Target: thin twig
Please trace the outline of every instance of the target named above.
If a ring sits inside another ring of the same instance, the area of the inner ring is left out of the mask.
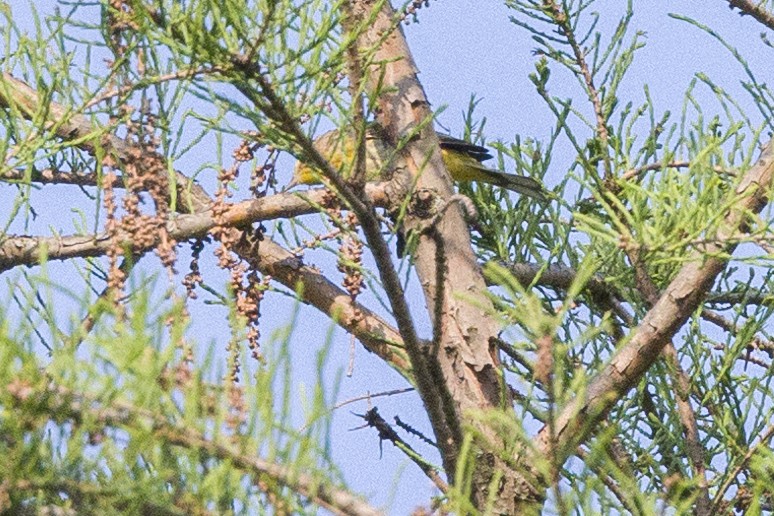
[[[639,514],[640,512],[629,500],[624,491],[614,480],[609,474],[595,467],[595,461],[591,460],[588,453],[583,449],[579,447],[576,451],[576,455],[590,468],[595,472],[605,485],[614,495],[625,509],[631,514]]]
[[[345,406],[359,401],[370,400],[374,398],[392,396],[415,391],[415,388],[411,387],[396,389],[375,393],[371,393],[359,396],[342,401],[334,405],[332,410],[336,410]]]
[[[732,321],[718,313],[712,310],[704,309],[701,313],[702,318],[724,330],[736,335],[740,334],[743,331]],[[770,358],[774,358],[774,342],[763,339],[757,336],[753,336],[750,341],[749,347],[760,350],[767,354]]]
[[[575,37],[568,13],[553,0],[545,2],[552,18],[566,38],[572,50],[581,75],[584,81],[588,98],[592,104],[596,119],[596,130],[604,154],[603,158],[606,177],[610,177],[612,173],[612,167],[609,154],[609,135],[606,123],[607,123],[601,100],[592,75],[587,62],[585,53]]]
[[[292,135],[312,165],[321,172],[356,215],[373,256],[377,269],[414,372],[413,379],[428,411],[439,440],[447,447],[459,442],[459,438],[453,438],[448,429],[440,428],[448,424],[443,409],[443,396],[441,391],[446,386],[433,381],[428,369],[426,361],[401,282],[392,260],[391,252],[382,234],[380,222],[370,202],[351,188],[332,165],[319,151],[305,134],[297,120],[290,115],[285,104],[277,95],[272,86],[253,62],[246,62],[238,56],[234,56],[233,63],[238,70],[258,85],[259,93],[248,87],[237,84],[237,88],[276,121],[287,133]],[[447,449],[445,455],[453,455],[452,450]]]
[[[180,70],[167,74],[160,75],[152,78],[144,77],[137,82],[119,88],[115,88],[104,92],[97,96],[91,99],[84,105],[84,109],[88,109],[111,98],[126,95],[137,89],[159,84],[175,80],[190,79],[203,74],[219,73],[219,68],[215,67],[204,67],[206,68]]]
[[[378,515],[382,513],[352,494],[292,468],[257,458],[253,453],[247,454],[233,446],[210,440],[203,434],[189,426],[183,426],[172,423],[166,418],[124,402],[112,401],[110,405],[105,405],[100,401],[50,383],[42,393],[27,388],[14,391],[9,386],[9,393],[21,403],[36,399],[41,404],[47,404],[46,413],[55,414],[78,422],[87,420],[109,426],[140,427],[145,431],[150,427],[158,438],[170,444],[197,451],[206,456],[229,462],[236,467],[258,476],[266,476],[337,514],[352,515]]]
[[[415,391],[415,388],[411,387],[396,389],[375,393],[370,393],[363,395],[354,397],[337,403],[323,415],[328,415],[345,406],[361,401],[369,401],[375,398],[392,396]],[[299,429],[299,433],[302,433],[306,431],[312,423],[312,421],[308,421]]]
[[[436,486],[443,493],[448,492],[449,486],[439,475],[436,467],[429,463],[404,440],[396,432],[379,413],[377,408],[373,407],[364,414],[360,415],[366,422],[366,426],[374,427],[378,431],[380,440],[388,440],[399,449],[405,453],[407,457],[415,463]]]
[[[700,442],[695,413],[690,403],[690,381],[680,364],[674,343],[670,340],[663,345],[662,353],[670,366],[669,370],[676,390],[677,414],[681,424],[694,477],[697,481],[700,492],[694,508],[696,514],[700,516],[707,516],[710,504],[704,452]],[[629,259],[635,271],[635,280],[638,288],[644,297],[647,305],[650,309],[658,303],[661,293],[649,274],[646,264],[641,255],[641,249],[625,248],[625,252]],[[674,474],[682,475],[679,471]],[[665,464],[667,470],[671,469]]]
[[[706,473],[705,452],[701,442],[695,413],[690,402],[691,382],[680,363],[676,348],[670,341],[664,348],[663,353],[669,366],[674,385],[677,405],[678,418],[683,428],[687,453],[690,460],[693,473],[699,492],[694,509],[696,515],[705,516],[710,514],[709,486]]]
[[[602,419],[622,395],[634,385],[657,359],[661,350],[684,324],[702,301],[718,275],[724,270],[735,247],[734,238],[744,227],[743,223],[749,219],[750,213],[759,213],[767,204],[766,194],[774,176],[774,142],[769,141],[764,147],[758,160],[745,174],[736,190],[730,193],[737,202],[731,208],[718,232],[718,243],[710,243],[694,252],[691,260],[685,263],[656,303],[648,312],[640,324],[632,333],[630,340],[620,348],[607,364],[590,382],[582,396],[577,397],[563,408],[557,419],[558,438],[563,449],[572,449],[596,428],[596,422]],[[548,429],[544,428],[539,433],[536,444],[539,450],[549,450]],[[733,241],[727,245],[721,244],[727,241]]]
[[[723,497],[726,492],[736,479],[737,476],[743,471],[758,449],[767,444],[774,436],[774,424],[771,424],[761,435],[758,443],[754,446],[750,448],[741,461],[727,476],[725,481],[718,490],[713,500],[711,509],[715,512],[719,512]]]
[[[335,319],[343,328],[356,334],[361,342],[411,381],[411,368],[403,348],[401,336],[383,319],[362,306],[353,304],[345,292],[312,267],[306,266],[297,258],[269,239],[265,239],[258,247],[240,244],[235,250],[250,264],[295,292],[299,284],[307,286],[303,290],[303,299],[328,315],[339,314]],[[5,239],[0,245],[0,272],[14,266],[24,264],[33,265],[39,263],[42,249],[47,249],[49,259],[64,259],[77,256],[97,256],[105,254],[107,237],[97,236],[63,238],[45,238],[19,237]],[[62,105],[47,100],[48,126],[56,120],[55,134],[66,141],[77,141],[78,148],[94,153],[97,143],[120,159],[127,155],[129,148],[124,140],[109,134],[97,139],[87,139],[91,135],[101,134],[86,116],[72,113]],[[176,170],[175,174],[178,198],[184,200],[176,205],[177,211],[198,214],[179,217],[173,220],[171,232],[177,231],[194,236],[205,237],[214,222],[210,209],[211,199],[202,187]],[[33,119],[38,111],[41,100],[37,92],[26,84],[4,72],[0,84],[0,107],[11,107],[18,110],[24,118]],[[314,211],[306,201],[297,196],[295,202],[291,197],[271,196],[268,204],[251,202],[241,203],[230,208],[226,217],[236,228],[238,219],[246,222],[260,213],[266,216],[271,211],[289,214],[286,210],[298,209],[300,213],[310,213]],[[314,191],[305,193],[308,199],[322,194]],[[381,185],[379,197],[386,200],[385,187]],[[365,320],[358,314],[366,314]]]
[[[638,176],[646,172],[668,168],[674,168],[678,169],[683,168],[687,168],[691,166],[691,161],[674,161],[665,163],[661,162],[650,163],[650,164],[627,170],[620,178],[624,180],[628,180]],[[712,169],[719,174],[730,176],[736,176],[737,172],[726,169],[715,165]]]
[[[571,288],[576,279],[577,271],[571,267],[561,264],[543,265],[539,264],[507,262],[499,261],[498,264],[506,268],[516,279],[525,288],[531,285],[547,287],[557,290],[567,291]],[[608,310],[617,315],[627,325],[633,324],[634,318],[626,309],[620,301],[621,297],[619,293],[601,277],[597,275],[592,277],[583,285],[583,289],[594,303],[598,303],[604,310]]]

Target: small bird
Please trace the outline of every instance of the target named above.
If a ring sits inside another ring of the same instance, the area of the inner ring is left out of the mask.
[[[485,167],[482,162],[493,157],[486,148],[437,132],[439,140],[444,164],[455,182],[478,182],[492,184],[533,198],[542,202],[547,200],[547,193],[538,181],[530,177],[506,173]],[[388,178],[394,167],[390,167],[390,161],[396,154],[383,136],[383,131],[375,124],[371,124],[365,134],[366,178],[370,182]],[[332,130],[317,138],[314,143],[316,148],[338,171],[352,166],[354,161],[355,141],[353,137],[341,138],[338,130]],[[320,173],[310,166],[299,161],[295,167],[293,177],[286,190],[300,184],[321,184]]]

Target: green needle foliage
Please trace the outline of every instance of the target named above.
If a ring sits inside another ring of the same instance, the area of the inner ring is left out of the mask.
[[[181,344],[187,325],[180,302],[159,310],[153,307],[147,288],[138,289],[126,307],[129,317],[114,313],[108,306],[86,339],[79,346],[60,343],[47,359],[31,344],[35,330],[29,323],[3,325],[0,412],[3,506],[39,512],[56,507],[75,513],[181,514],[244,513],[280,507],[293,514],[316,513],[313,494],[320,489],[338,488],[341,480],[326,451],[327,419],[316,417],[304,432],[293,431],[289,421],[287,370],[290,366],[286,338],[266,345],[265,352],[271,366],[256,369],[245,384],[224,381],[214,358],[214,347],[202,349]],[[321,408],[326,401],[325,394],[320,392],[314,402]]]
[[[403,31],[417,30],[444,3],[405,2],[380,30],[382,0],[145,0],[60,3],[58,11],[42,13],[0,1],[0,272],[6,288],[0,298],[0,513],[135,514],[374,514],[401,473],[384,462],[345,461],[336,452],[356,442],[332,423],[339,414],[348,426],[369,425],[364,450],[390,458],[408,459],[413,491],[429,494],[415,514],[686,514],[771,513],[772,506],[774,248],[768,147],[774,127],[774,98],[758,55],[771,58],[774,2],[728,1],[748,25],[744,35],[675,12],[662,16],[700,44],[717,44],[728,77],[697,69],[687,84],[667,84],[677,101],[666,99],[638,66],[653,39],[637,16],[663,9],[652,2],[588,0],[503,0],[511,16],[503,25],[531,36],[532,47],[509,50],[531,61],[532,107],[551,121],[525,134],[491,135],[475,91],[454,135],[491,151],[488,167],[533,178],[545,186],[546,203],[485,184],[458,184],[452,201],[424,185],[434,160],[414,151],[443,109],[428,115],[413,73],[396,80],[406,56],[390,54]],[[359,140],[374,134],[380,123],[394,181],[377,185],[343,181],[368,163]],[[297,159],[319,170],[325,187],[282,193]],[[337,398],[343,370],[369,371],[351,415]],[[334,128],[352,136],[353,150],[338,161],[314,146],[314,139]],[[411,386],[417,390],[396,422],[374,409]],[[449,235],[443,224],[464,212],[470,235]],[[471,256],[468,278],[448,265],[455,256]],[[367,473],[380,482],[373,490],[352,487]],[[401,499],[385,510],[408,512]]]

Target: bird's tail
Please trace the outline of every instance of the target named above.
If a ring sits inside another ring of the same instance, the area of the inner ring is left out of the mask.
[[[483,166],[480,168],[487,172],[487,181],[495,185],[533,198],[540,202],[546,202],[548,199],[548,194],[540,182],[530,177],[491,170]]]

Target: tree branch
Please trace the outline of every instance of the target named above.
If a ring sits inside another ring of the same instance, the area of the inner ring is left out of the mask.
[[[569,290],[575,281],[577,273],[574,268],[561,264],[545,265],[530,263],[519,263],[497,262],[508,270],[522,286],[527,287],[537,280],[537,285],[563,291]],[[618,293],[600,277],[596,276],[589,279],[585,284],[583,288],[593,302],[597,303],[605,309],[611,311],[627,324],[631,324],[633,320],[631,314],[621,305]]]
[[[238,227],[247,224],[284,218],[291,218],[320,212],[320,207],[329,199],[329,191],[325,188],[311,188],[305,191],[283,193],[242,201],[229,205],[225,215],[225,224],[232,227]],[[74,185],[84,187],[98,187],[97,180],[97,175],[93,173],[78,173],[49,169],[33,170],[28,181],[45,185],[53,184]],[[374,206],[382,208],[389,207],[396,192],[395,186],[388,182],[366,184],[364,194]],[[207,226],[208,231],[212,226],[212,213],[209,207],[195,215],[183,215],[174,219],[190,230],[201,231],[201,227]],[[15,181],[27,181],[24,170],[16,170],[0,175],[0,179],[7,179]],[[121,178],[117,177],[110,185],[115,188],[121,188],[125,186]]]
[[[606,117],[598,89],[595,85],[593,76],[586,60],[586,54],[575,37],[574,29],[564,2],[561,6],[554,0],[546,0],[544,4],[553,21],[559,28],[573,52],[575,62],[578,66],[578,74],[582,77],[585,84],[587,96],[593,107],[596,120],[596,132],[604,154],[603,159],[606,177],[610,177],[612,173],[612,166],[609,154],[609,134]]]
[[[337,322],[340,326],[357,337],[368,350],[375,353],[403,374],[413,383],[410,364],[404,351],[401,337],[393,327],[366,307],[350,300],[350,295],[312,267],[303,264],[302,260],[269,239],[263,239],[256,248],[246,243],[240,243],[237,249],[247,262],[294,291],[300,291],[302,300],[314,306]],[[107,233],[101,235],[39,238],[31,237],[9,237],[0,244],[0,272],[16,265],[37,265],[43,255],[49,260],[61,260],[102,256],[112,244]],[[215,225],[210,213],[179,217],[168,225],[169,232],[177,241],[206,236],[208,230]],[[135,243],[127,233],[119,237],[123,246],[130,247]],[[145,249],[132,249],[137,252],[153,249],[152,244]]]
[[[774,31],[774,15],[763,7],[763,2],[758,2],[756,3],[751,0],[727,0],[731,8],[737,8],[741,10],[743,15],[749,15],[756,19],[756,20],[770,29]]]
[[[104,129],[94,127],[88,118],[48,99],[41,100],[40,95],[25,83],[6,72],[2,72],[0,83],[0,107],[18,111],[25,119],[32,120],[40,116],[39,112],[43,111],[45,121],[44,128],[53,131],[55,135],[66,141],[76,141],[78,147],[93,155],[99,146],[109,153],[115,153],[121,160],[130,150],[130,143],[112,134],[107,134]],[[193,213],[209,210],[211,199],[204,189],[176,170],[175,175],[178,198],[185,201],[184,206],[177,206],[178,211]],[[158,157],[166,162],[165,157]]]
[[[14,389],[9,385],[9,393],[19,403],[34,403],[47,414],[57,414],[77,422],[86,420],[108,426],[146,429],[150,426],[158,438],[170,444],[198,451],[205,456],[229,462],[238,468],[253,475],[266,476],[337,514],[357,516],[366,515],[381,515],[382,513],[352,494],[295,469],[264,460],[239,450],[234,446],[224,444],[208,439],[200,432],[188,426],[180,426],[149,411],[137,408],[128,403],[116,401],[107,406],[96,400],[75,393],[65,388],[50,384],[41,393],[29,388]]]
[[[388,2],[360,0],[352,4],[361,23],[370,23],[360,39],[360,48],[378,49],[366,71],[368,88],[372,92],[380,92],[378,118],[392,144],[406,142],[401,154],[417,187],[404,221],[404,229],[417,235],[414,264],[439,341],[438,353],[427,358],[433,369],[438,368],[443,378],[431,377],[443,406],[437,407],[427,404],[447,473],[451,475],[456,470],[457,454],[462,443],[461,421],[471,421],[471,414],[486,410],[502,410],[511,407],[510,392],[501,385],[501,370],[496,351],[490,343],[499,331],[499,324],[491,315],[493,309],[482,274],[472,250],[469,230],[459,206],[455,203],[434,227],[434,235],[422,234],[428,220],[453,194],[451,180],[444,166],[432,122],[433,112],[417,78],[418,72],[400,27],[396,27],[396,18]],[[542,498],[542,493],[534,490],[530,480],[500,459],[495,451],[483,450],[484,456],[476,461],[472,491],[475,502],[481,509],[486,505],[493,474],[503,474],[493,512],[514,513]],[[437,247],[442,246],[447,266],[442,284],[437,283]],[[478,426],[491,443],[502,443],[503,436]],[[443,306],[443,319],[437,321],[432,307]],[[382,9],[374,20],[369,18],[379,3]],[[438,409],[443,412],[443,420],[438,420]],[[529,471],[531,465],[527,462],[523,465]]]
[[[413,383],[412,368],[403,349],[403,339],[389,324],[366,308],[351,301],[348,294],[311,267],[305,265],[296,257],[271,240],[267,239],[256,245],[244,242],[235,250],[249,263],[293,291],[302,290],[302,299],[332,317],[345,329],[356,335],[368,350],[376,353]],[[23,236],[9,238],[0,243],[0,272],[17,265],[33,265],[38,263],[44,254],[50,259],[64,260],[68,258],[102,256],[110,244],[108,235],[38,238]],[[227,223],[237,227],[243,227],[264,217],[273,218],[283,213],[287,216],[317,211],[309,203],[316,201],[320,204],[324,195],[322,189],[307,191],[303,196],[296,194],[284,194],[248,201],[231,206],[225,215]],[[115,153],[120,158],[129,151],[129,145],[124,140],[108,134],[100,136],[97,142],[86,138],[100,133],[85,116],[71,113],[68,109],[54,102],[48,102],[48,119],[57,121],[46,124],[55,129],[55,134],[67,141],[78,141],[77,146],[92,153],[98,144]],[[181,173],[176,171],[178,196],[189,200],[185,205],[176,207],[197,214],[179,216],[168,223],[168,228],[178,241],[194,237],[203,237],[216,224],[210,211],[211,200],[204,190]],[[39,95],[23,82],[4,72],[0,84],[0,106],[19,110],[22,116],[33,119],[38,109]],[[384,201],[388,186],[383,185],[366,188],[373,193],[377,202]],[[134,244],[124,237],[124,245]]]
[[[537,435],[535,447],[546,454],[554,444],[564,458],[595,430],[597,424],[620,398],[637,382],[658,357],[660,352],[700,304],[717,276],[725,267],[736,244],[723,245],[722,242],[731,241],[741,232],[750,212],[759,213],[766,204],[766,191],[771,184],[774,173],[774,145],[770,140],[764,148],[757,163],[748,170],[737,189],[731,195],[741,197],[726,217],[722,226],[718,229],[716,242],[708,243],[693,253],[692,259],[683,266],[653,307],[633,332],[630,340],[612,358],[608,365],[593,378],[584,394],[563,407],[556,421],[556,443],[551,443],[545,426]]]

